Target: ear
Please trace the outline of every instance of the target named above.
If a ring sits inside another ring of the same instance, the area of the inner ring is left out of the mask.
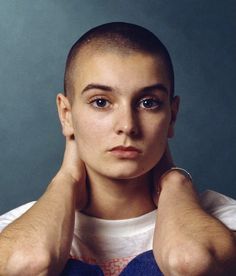
[[[63,135],[67,137],[72,135],[74,134],[74,130],[72,121],[71,106],[71,105],[67,97],[66,97],[61,93],[59,93],[56,98],[57,107],[58,111],[59,118],[62,126],[62,129]]]
[[[176,96],[172,99],[171,104],[171,119],[168,132],[168,138],[170,138],[174,137],[174,128],[177,117],[178,109],[179,111],[180,97],[178,96]]]

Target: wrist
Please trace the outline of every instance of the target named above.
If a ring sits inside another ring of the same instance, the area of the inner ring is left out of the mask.
[[[163,178],[167,175],[173,174],[174,173],[177,177],[181,175],[187,178],[192,182],[192,177],[190,173],[186,170],[182,168],[178,167],[172,167],[164,173],[164,174],[160,177]]]
[[[86,179],[85,175],[81,174],[77,174],[76,178],[75,179],[74,175],[67,171],[62,168],[61,168],[55,177],[55,178],[60,180],[56,182],[61,182],[62,184],[63,185],[68,187],[69,186],[72,192],[74,200],[75,200],[75,208],[79,210],[81,210],[86,206],[88,199],[87,188],[86,183]]]
[[[72,175],[62,170],[59,170],[52,180],[48,187],[48,189],[58,190],[62,191],[70,191],[70,189],[73,194],[75,190],[76,191],[78,184],[77,184],[78,182],[74,179]]]
[[[82,174],[81,176],[77,174],[76,177],[71,173],[67,170],[63,168],[60,168],[60,169],[57,173],[55,177],[57,177],[61,179],[67,183],[76,184],[78,184],[81,180],[82,182]]]
[[[191,185],[192,187],[192,177],[190,173],[184,169],[177,167],[172,167],[172,168],[165,172],[161,177],[158,185],[159,187],[159,195],[163,189],[168,187],[171,186],[171,188],[178,187],[184,185]]]

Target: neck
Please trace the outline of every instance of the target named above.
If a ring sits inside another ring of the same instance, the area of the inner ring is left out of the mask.
[[[87,172],[89,189],[89,202],[87,207],[82,211],[87,215],[100,218],[114,220],[122,219],[126,219],[139,216],[149,212],[156,208],[153,202],[151,194],[151,184],[152,184],[150,175],[148,174],[143,175],[134,179],[121,179],[123,180],[112,179],[99,175],[87,168]]]

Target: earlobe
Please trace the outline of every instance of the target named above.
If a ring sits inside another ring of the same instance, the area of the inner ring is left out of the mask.
[[[61,93],[60,92],[57,96],[56,100],[59,118],[62,126],[62,129],[63,135],[68,137],[69,136],[74,135],[74,130],[72,121],[71,106],[69,101],[67,97],[66,97]]]
[[[171,119],[168,131],[168,138],[173,138],[174,136],[174,129],[177,118],[178,110],[179,110],[180,98],[179,96],[175,96],[172,101],[171,104]]]

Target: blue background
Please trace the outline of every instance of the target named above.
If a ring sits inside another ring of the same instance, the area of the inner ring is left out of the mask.
[[[36,200],[43,192],[59,168],[63,156],[64,144],[56,109],[55,95],[63,89],[63,75],[66,56],[73,42],[83,33],[96,25],[112,21],[125,21],[142,25],[157,34],[168,47],[174,63],[176,79],[176,92],[181,98],[181,107],[178,119],[175,138],[170,142],[176,164],[187,169],[192,173],[195,184],[200,191],[208,188],[236,197],[235,179],[236,133],[236,111],[235,107],[236,95],[235,83],[236,55],[236,41],[235,37],[236,23],[236,2],[228,0],[224,1],[198,0],[151,0],[147,1],[127,0],[108,1],[100,0],[36,0],[0,0],[0,141],[0,214],[29,201]]]

